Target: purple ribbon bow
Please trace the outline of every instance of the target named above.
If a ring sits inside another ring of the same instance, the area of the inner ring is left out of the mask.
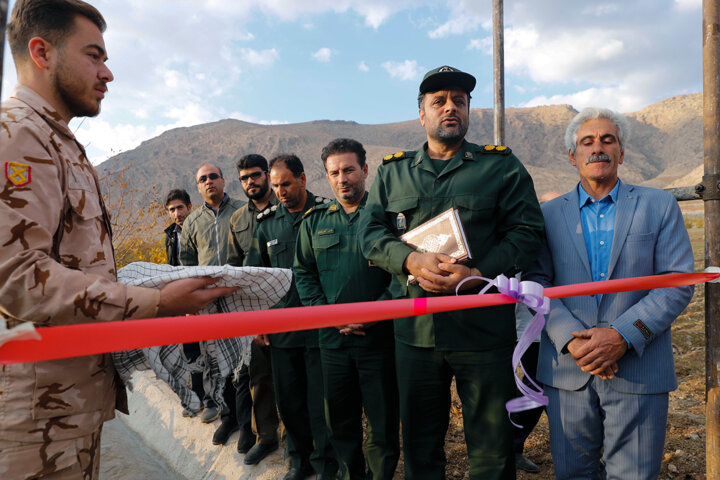
[[[499,292],[509,296],[528,307],[536,312],[532,320],[521,336],[513,352],[512,361],[515,383],[522,396],[511,400],[506,403],[508,414],[529,410],[548,405],[548,399],[544,394],[543,389],[526,373],[521,361],[522,357],[533,341],[541,332],[545,323],[545,314],[549,313],[550,302],[548,298],[544,296],[544,288],[536,282],[526,281],[519,282],[515,277],[509,278],[500,273],[494,280],[483,277],[469,277],[460,282],[456,289],[456,294],[464,282],[473,279],[480,279],[488,283],[478,294],[483,294],[495,285]],[[518,366],[527,380],[532,385],[526,385],[517,374]],[[511,423],[519,428],[523,428],[518,425],[511,418]]]

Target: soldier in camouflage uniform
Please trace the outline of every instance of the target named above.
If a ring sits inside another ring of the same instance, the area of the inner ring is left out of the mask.
[[[2,106],[0,152],[4,168],[0,196],[0,313],[11,327],[29,320],[37,326],[48,326],[142,318],[195,312],[217,297],[232,292],[231,288],[204,289],[213,279],[188,279],[170,283],[161,290],[125,286],[115,282],[116,276],[109,218],[101,197],[97,174],[67,124],[75,116],[96,116],[112,75],[105,65],[106,56],[102,33],[106,23],[96,8],[78,0],[47,2],[20,0],[14,6],[8,26],[9,42],[18,73],[18,87]],[[77,358],[1,366],[0,373],[0,476],[3,480],[52,479],[97,479],[102,422],[113,418],[115,407],[127,413],[126,393],[107,354]]]
[[[343,480],[392,480],[399,457],[398,427],[399,423],[398,402],[395,370],[393,324],[388,320],[375,323],[355,324],[320,329],[319,338],[330,440],[337,454]],[[368,261],[361,252],[357,236],[358,219],[366,203],[365,181],[368,172],[363,145],[353,139],[336,139],[324,148],[321,155],[336,201],[316,206],[305,214],[297,239],[294,272],[297,290],[304,305],[360,302],[391,299],[391,274]],[[370,471],[366,472],[363,445],[362,415],[364,409],[368,424],[367,461]]]
[[[323,383],[317,329],[257,336],[256,341],[271,347],[272,371],[278,409],[287,434],[287,449],[290,460],[290,469],[283,480],[302,480],[314,470],[318,480],[333,480],[338,468],[328,437],[323,404]],[[292,268],[296,240],[303,213],[316,205],[329,201],[305,191],[305,174],[299,158],[294,155],[283,155],[270,161],[270,180],[274,191],[281,204],[259,215],[252,242],[245,264],[249,266]],[[289,291],[273,308],[297,307],[302,305],[294,281]]]

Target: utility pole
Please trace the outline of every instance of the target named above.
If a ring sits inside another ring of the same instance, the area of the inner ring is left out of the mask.
[[[504,105],[505,101],[504,78],[504,31],[503,8],[503,0],[493,0],[493,50],[494,72],[494,141],[495,145],[505,145],[505,116]]]
[[[2,99],[2,91],[3,69],[6,25],[7,21],[8,1],[6,0],[0,0],[0,99]]]
[[[720,0],[703,0],[703,109],[704,131],[704,174],[702,183],[698,187],[704,202],[705,254],[705,267],[720,265],[720,94]],[[711,479],[720,479],[720,283],[705,283],[706,378],[706,478]]]

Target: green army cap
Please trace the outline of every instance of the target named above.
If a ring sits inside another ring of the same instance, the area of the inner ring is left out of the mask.
[[[474,76],[449,66],[441,66],[426,73],[419,87],[419,94],[422,95],[428,92],[434,92],[449,87],[459,87],[466,91],[469,96],[476,84],[476,80]]]

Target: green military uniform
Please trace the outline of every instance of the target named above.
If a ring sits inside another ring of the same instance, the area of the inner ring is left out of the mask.
[[[232,198],[226,195],[216,212],[205,203],[199,208],[192,211],[184,221],[181,238],[179,259],[182,265],[188,266],[205,265],[218,266],[226,264],[228,252],[229,221],[234,212],[246,203]]]
[[[230,219],[230,231],[228,249],[228,258],[227,263],[234,266],[242,266],[252,243],[253,234],[257,221],[257,216],[261,213],[269,209],[278,204],[278,199],[271,190],[267,206],[261,212],[256,206],[252,200],[234,212]]]
[[[278,409],[287,433],[288,452],[291,467],[308,471],[311,465],[316,473],[333,476],[338,468],[329,439],[324,415],[322,374],[317,329],[270,334],[272,371]],[[329,201],[307,192],[307,200],[302,210],[294,213],[289,211],[280,203],[264,213],[259,214],[250,249],[244,265],[283,268],[292,268],[296,240],[303,213],[316,205]],[[290,290],[273,308],[297,307],[302,305],[294,281]]]
[[[323,370],[327,419],[331,434],[330,439],[338,458],[343,480],[371,478],[375,480],[391,480],[399,458],[398,417],[398,404],[394,357],[394,342],[391,321],[384,321],[367,328],[365,336],[341,334],[335,327],[321,329],[319,339]],[[357,238],[358,219],[367,199],[366,192],[356,212],[347,213],[337,200],[327,204],[318,205],[306,213],[298,234],[294,267],[295,280],[299,295],[304,305],[313,305],[373,301],[393,298],[390,292],[391,275],[368,261],[362,254]],[[364,409],[369,424],[368,431],[367,453],[370,473],[366,474],[363,446],[362,414]]]
[[[269,444],[277,444],[277,431],[279,424],[272,375],[270,348],[251,342],[251,358],[247,369],[243,368],[239,373],[238,377],[248,376],[247,380],[240,378],[237,381],[248,381],[252,400],[253,425],[258,438],[258,443]],[[228,242],[228,255],[227,264],[234,266],[242,266],[247,253],[250,248],[258,214],[261,212],[252,200],[234,212],[230,219],[230,230]],[[277,198],[271,190],[269,200],[263,212],[268,210],[278,203]]]
[[[514,478],[511,430],[503,404],[514,394],[511,360],[515,334],[513,305],[423,315],[394,320],[406,479],[444,479],[445,457],[442,445],[448,423],[449,387],[453,374],[462,403],[471,479]],[[492,278],[501,273],[512,276],[533,261],[540,247],[543,219],[529,174],[507,147],[480,146],[464,141],[456,156],[446,161],[430,159],[426,152],[427,145],[415,152],[402,152],[388,156],[378,170],[359,228],[362,250],[368,259],[397,276],[408,298],[434,296],[414,284],[408,285],[403,263],[412,250],[398,239],[405,227],[408,231],[450,208],[457,208],[473,255],[466,265],[479,269],[484,277]]]

